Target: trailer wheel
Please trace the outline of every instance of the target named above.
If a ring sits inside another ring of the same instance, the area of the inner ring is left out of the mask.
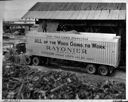
[[[25,56],[25,63],[28,65],[32,64],[31,63],[31,57],[29,56]]]
[[[95,74],[96,72],[96,66],[92,64],[88,64],[86,67],[86,72],[90,74]]]
[[[32,59],[33,65],[38,66],[40,64],[40,60],[39,57],[33,57],[33,61]]]
[[[104,65],[100,66],[99,65],[98,72],[99,74],[105,76],[109,74],[109,70],[107,66],[102,66]]]

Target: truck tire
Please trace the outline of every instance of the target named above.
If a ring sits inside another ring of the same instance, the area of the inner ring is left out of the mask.
[[[96,66],[92,64],[88,64],[86,67],[86,72],[90,74],[95,74],[96,72]]]
[[[109,70],[107,66],[101,65],[100,67],[99,65],[98,72],[99,74],[103,76],[105,76],[109,74]]]
[[[32,64],[31,63],[31,57],[29,56],[25,56],[25,63],[28,65]]]
[[[38,66],[40,63],[40,61],[39,57],[33,57],[32,61],[33,65]]]

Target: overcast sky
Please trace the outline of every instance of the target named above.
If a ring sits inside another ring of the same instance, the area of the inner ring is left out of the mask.
[[[6,19],[7,20],[18,19],[22,17],[36,2],[41,1],[46,1],[44,0],[12,0],[8,1],[0,1],[0,9],[5,20]]]
[[[73,2],[89,2],[87,1],[91,2],[90,1],[94,2],[98,1],[102,2],[101,1],[107,2],[111,2],[115,1],[118,2],[116,1],[120,2],[125,1],[127,0],[12,0],[2,1],[0,0],[0,19],[1,17],[5,19],[5,20],[20,19],[33,5],[37,2],[70,2],[68,1]]]

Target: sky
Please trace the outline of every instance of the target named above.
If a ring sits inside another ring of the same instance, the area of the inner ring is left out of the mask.
[[[2,13],[1,17],[3,14],[3,18],[6,20],[9,20],[18,19],[22,17],[36,2],[41,1],[45,1],[43,0],[11,0],[9,1],[0,1],[0,12]]]
[[[24,15],[35,3],[40,2],[98,2],[96,1],[105,2],[114,2],[112,1],[119,2],[123,2],[121,1],[125,2],[125,0],[9,0],[5,1],[7,0],[4,1],[0,0],[0,18],[4,18],[4,20],[10,20],[19,19],[24,16]]]

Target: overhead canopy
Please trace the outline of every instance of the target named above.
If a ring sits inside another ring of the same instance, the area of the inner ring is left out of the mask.
[[[77,2],[45,2],[38,2],[22,17],[25,18],[29,18],[46,19],[55,19],[76,20],[126,20],[126,3],[95,3]]]

